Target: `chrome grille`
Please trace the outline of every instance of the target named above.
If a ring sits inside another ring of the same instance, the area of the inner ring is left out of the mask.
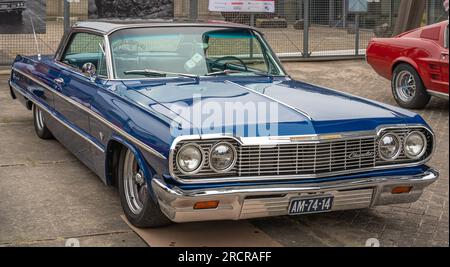
[[[243,145],[234,139],[225,137],[221,138],[196,140],[185,140],[178,142],[172,154],[172,174],[181,179],[204,179],[220,177],[264,177],[298,175],[298,178],[324,177],[361,171],[368,171],[378,167],[418,162],[428,159],[432,152],[434,144],[433,135],[427,129],[420,127],[404,127],[406,128],[387,129],[379,134],[381,135],[385,132],[394,132],[400,137],[402,144],[405,137],[412,131],[421,131],[427,137],[428,143],[427,151],[420,160],[412,160],[406,157],[403,151],[395,161],[383,161],[378,154],[378,136],[353,137],[348,139],[326,140],[315,142],[305,142],[271,145]],[[186,143],[195,143],[202,147],[205,157],[201,171],[191,176],[184,175],[176,168],[176,156],[180,148]],[[221,141],[227,141],[236,147],[238,157],[235,167],[228,172],[219,174],[213,171],[209,165],[209,152],[212,146]]]
[[[357,139],[304,144],[287,144],[272,146],[243,146],[238,149],[239,161],[238,176],[283,175],[290,175],[297,174],[301,175],[314,174],[319,174],[331,172],[373,167],[375,166],[375,146],[376,142],[375,137]]]

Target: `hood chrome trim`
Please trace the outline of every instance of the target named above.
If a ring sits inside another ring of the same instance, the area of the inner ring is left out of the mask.
[[[247,87],[228,80],[225,81],[225,83],[231,84],[237,86],[246,90],[257,94],[271,100],[280,104],[299,113],[307,118],[311,121],[313,121],[312,117],[307,113],[306,112],[299,109],[290,105],[279,100],[264,94],[252,89]]]

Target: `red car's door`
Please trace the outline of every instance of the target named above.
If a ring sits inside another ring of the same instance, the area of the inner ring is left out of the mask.
[[[445,32],[448,31],[448,23],[443,25],[440,32],[439,41],[440,50],[438,54],[433,54],[433,58],[434,59],[430,60],[436,64],[430,64],[430,67],[434,65],[436,69],[430,68],[431,88],[427,88],[433,91],[438,94],[449,94],[449,61],[448,38],[448,34]]]
[[[441,54],[441,64],[443,76],[443,82],[447,84],[446,85],[441,92],[444,93],[449,94],[449,27],[448,22],[445,28],[444,26],[443,35],[442,33],[443,39],[443,43],[444,45]]]

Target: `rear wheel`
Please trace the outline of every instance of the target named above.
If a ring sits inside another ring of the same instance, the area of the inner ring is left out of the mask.
[[[415,69],[411,66],[407,64],[400,64],[394,69],[392,83],[392,91],[395,99],[398,104],[402,107],[407,108],[418,109],[423,108],[427,105],[430,100],[430,96],[427,92],[421,78]]]
[[[52,133],[50,131],[47,127],[45,121],[44,115],[41,109],[35,105],[33,105],[33,115],[34,125],[35,131],[38,137],[42,139],[52,139],[53,137]]]
[[[158,203],[154,202],[149,195],[149,186],[141,168],[140,167],[133,152],[127,148],[123,148],[120,153],[118,172],[118,184],[121,203],[122,207],[127,218],[135,227],[157,227],[170,224],[171,222],[162,212],[159,207]]]

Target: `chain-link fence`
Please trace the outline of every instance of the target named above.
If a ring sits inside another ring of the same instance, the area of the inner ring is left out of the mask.
[[[368,12],[356,15],[349,12],[349,0],[275,0],[275,13],[210,12],[208,8],[209,0],[145,0],[145,5],[149,6],[149,2],[155,2],[154,8],[163,13],[172,15],[176,19],[218,20],[247,24],[255,26],[264,33],[266,38],[276,53],[283,59],[314,59],[326,57],[355,57],[364,55],[366,46],[372,37],[391,37],[397,17],[401,0],[368,0]],[[39,48],[42,54],[53,53],[57,48],[64,31],[64,0],[28,0],[26,4],[31,6],[39,1],[46,2],[45,9],[46,15],[41,19],[46,23],[45,33],[37,34]],[[0,65],[9,65],[17,54],[37,54],[37,49],[33,34],[2,34],[2,29],[9,26],[0,20]],[[428,24],[447,19],[449,14],[443,10],[442,0],[426,0],[426,11],[423,17],[423,24]],[[89,19],[88,0],[70,0],[70,23]],[[124,0],[120,1],[104,0],[97,0],[90,3],[109,2],[104,6],[113,5],[123,5],[127,1],[134,5],[138,5],[139,1]],[[32,14],[24,15],[21,23],[25,26],[30,19],[37,20]],[[169,11],[159,10],[162,2],[167,7],[174,9]]]
[[[29,0],[25,2],[26,8],[19,20],[15,19],[12,14],[0,13],[1,18],[0,25],[0,65],[9,65],[17,54],[29,55],[33,54],[37,54],[38,49],[41,54],[53,54],[57,48],[64,33],[64,0]],[[71,0],[70,19],[72,23],[76,21],[88,19],[87,12],[88,0]],[[40,23],[44,25],[43,33],[36,34],[37,43],[32,33],[34,25],[35,29]],[[3,33],[9,28],[13,28],[17,30],[8,34]],[[42,17],[35,11],[41,8],[44,9]],[[7,0],[3,0],[4,5],[8,5]],[[1,6],[3,1],[0,1]]]

